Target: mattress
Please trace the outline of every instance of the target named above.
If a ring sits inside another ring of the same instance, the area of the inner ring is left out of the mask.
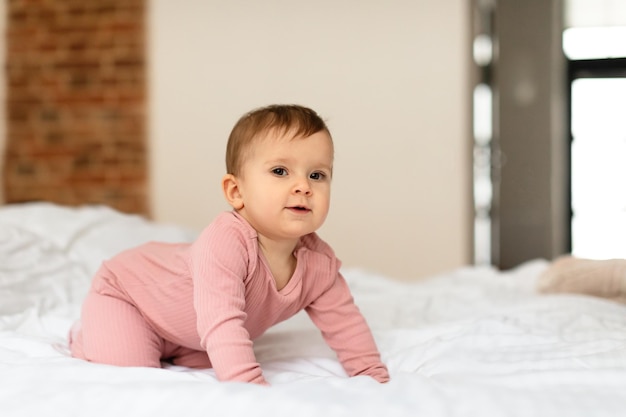
[[[102,206],[63,207],[48,203],[28,203],[0,207],[0,416],[251,416],[429,416],[614,416],[626,414],[626,306],[606,300],[580,295],[542,295],[535,292],[535,280],[548,264],[546,260],[536,259],[504,272],[491,267],[468,266],[413,282],[401,282],[362,268],[348,267],[341,270],[372,330],[392,380],[383,385],[366,376],[349,378],[306,315],[301,313],[274,327],[254,342],[255,352],[271,387],[231,382],[218,382],[212,370],[194,370],[167,364],[161,369],[118,367],[92,363],[69,357],[66,335],[77,317],[92,276],[102,261],[124,249],[150,240],[190,241],[196,233],[174,225],[159,224],[134,215],[123,214]],[[415,261],[428,254],[415,253]]]

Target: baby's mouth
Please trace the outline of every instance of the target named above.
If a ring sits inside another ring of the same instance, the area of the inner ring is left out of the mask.
[[[287,208],[293,211],[304,213],[309,212],[310,210],[309,208],[302,206],[293,206]]]

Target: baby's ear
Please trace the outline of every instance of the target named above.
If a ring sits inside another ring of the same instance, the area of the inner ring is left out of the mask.
[[[228,203],[236,210],[240,210],[244,206],[242,197],[240,192],[238,179],[232,174],[228,174],[223,177],[222,181],[222,185],[224,196]]]

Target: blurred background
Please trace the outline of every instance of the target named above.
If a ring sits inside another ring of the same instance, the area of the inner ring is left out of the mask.
[[[626,108],[626,3],[618,0],[370,0],[320,1],[104,0],[6,0],[0,1],[1,51],[5,80],[0,87],[4,118],[0,119],[2,160],[2,200],[5,204],[38,201],[70,205],[105,204],[122,211],[199,230],[227,207],[221,195],[225,145],[231,127],[247,110],[272,103],[297,103],[312,107],[326,119],[335,141],[336,153],[331,212],[320,233],[335,249],[345,266],[363,268],[401,279],[417,279],[468,264],[493,265],[504,270],[534,258],[550,259],[567,252],[593,258],[626,257],[626,195],[625,189],[626,127],[622,114]]]

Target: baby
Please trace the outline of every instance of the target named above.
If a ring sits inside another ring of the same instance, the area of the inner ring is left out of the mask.
[[[152,242],[127,250],[104,262],[95,276],[82,308],[81,319],[69,332],[72,356],[94,362],[123,366],[160,367],[162,361],[194,368],[213,368],[219,380],[268,384],[253,351],[253,341],[271,327],[304,309],[337,355],[348,376],[367,375],[382,383],[389,381],[388,369],[382,362],[370,329],[354,302],[348,287],[339,270],[341,265],[330,246],[314,233],[325,221],[329,208],[334,151],[331,135],[324,121],[311,109],[295,105],[272,105],[246,113],[235,125],[228,140],[226,155],[227,173],[222,180],[223,194],[233,210],[219,214],[194,242],[177,244]]]

